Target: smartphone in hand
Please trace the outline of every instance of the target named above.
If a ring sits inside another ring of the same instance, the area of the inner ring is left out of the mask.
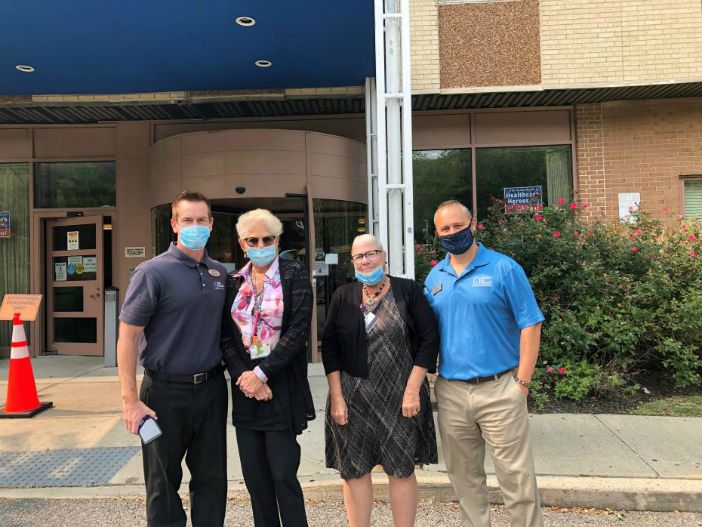
[[[142,420],[140,424],[138,429],[138,433],[141,438],[143,444],[147,444],[161,436],[162,432],[160,428],[154,419],[149,416],[145,416]]]

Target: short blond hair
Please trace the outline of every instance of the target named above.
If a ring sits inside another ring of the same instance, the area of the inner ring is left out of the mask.
[[[253,224],[260,221],[265,223],[272,235],[279,236],[283,233],[283,226],[280,220],[267,209],[258,208],[247,212],[240,216],[236,224],[236,229],[239,240],[247,237]]]

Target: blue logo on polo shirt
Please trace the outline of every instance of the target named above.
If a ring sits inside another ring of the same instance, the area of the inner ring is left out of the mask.
[[[492,276],[488,275],[480,275],[473,277],[472,284],[473,287],[492,287],[493,285]]]

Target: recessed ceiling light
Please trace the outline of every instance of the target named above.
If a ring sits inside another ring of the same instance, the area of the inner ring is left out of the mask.
[[[255,25],[256,23],[255,19],[251,17],[241,16],[243,17],[236,17],[235,22],[239,25],[245,27],[250,27]]]
[[[272,66],[272,62],[268,60],[257,60],[255,63],[255,65],[261,68],[267,68]]]
[[[19,64],[15,66],[17,70],[21,72],[28,73],[35,72],[35,68],[29,65],[27,65]]]

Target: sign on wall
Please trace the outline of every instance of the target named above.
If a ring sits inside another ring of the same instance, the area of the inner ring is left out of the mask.
[[[10,238],[11,236],[10,215],[10,211],[0,211],[0,238]]]
[[[38,312],[39,307],[42,298],[42,294],[5,294],[2,303],[0,306],[0,320],[12,320],[15,313],[19,313],[21,321],[34,321]]]
[[[543,211],[543,195],[542,186],[531,186],[527,187],[519,187],[503,188],[504,193],[505,213],[538,212]]]
[[[640,193],[636,192],[629,193],[618,193],[619,217],[621,222],[630,223],[634,222],[634,217],[632,213],[638,211],[640,200]]]
[[[124,256],[128,258],[145,258],[145,247],[124,247]]]

